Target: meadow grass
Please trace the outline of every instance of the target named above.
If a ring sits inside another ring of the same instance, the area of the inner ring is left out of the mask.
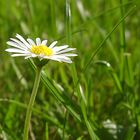
[[[5,43],[18,32],[25,37],[48,39],[50,44],[53,40],[58,40],[60,45],[67,44],[71,47],[77,48],[76,52],[78,56],[74,58],[72,64],[68,64],[51,61],[45,66],[41,74],[41,81],[35,102],[32,112],[32,118],[30,124],[29,136],[31,140],[120,140],[140,140],[140,49],[140,11],[139,13],[140,3],[138,0],[110,0],[106,1],[92,0],[44,0],[40,1],[28,0],[0,0],[0,45],[1,49],[0,54],[0,130],[0,139],[5,140],[19,140],[23,139],[23,134],[24,124],[27,106],[29,101],[34,81],[36,68],[32,60],[26,60],[20,57],[13,58],[4,50],[8,47]]]

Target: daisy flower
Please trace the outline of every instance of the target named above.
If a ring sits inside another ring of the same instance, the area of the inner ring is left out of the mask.
[[[36,42],[29,38],[26,41],[21,35],[17,34],[16,36],[16,40],[15,38],[10,38],[10,41],[7,42],[8,45],[12,46],[12,47],[5,50],[6,51],[12,53],[12,57],[22,56],[26,58],[25,59],[37,57],[41,60],[44,59],[48,59],[61,62],[72,63],[72,59],[71,61],[70,57],[73,57],[78,55],[74,53],[69,53],[72,51],[76,49],[77,48],[69,48],[68,45],[58,46],[56,46],[57,42],[57,41],[52,42],[48,47],[47,42],[47,40],[40,41],[42,40],[40,38],[36,38]]]

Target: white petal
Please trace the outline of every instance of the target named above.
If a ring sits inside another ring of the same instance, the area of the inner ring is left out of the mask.
[[[49,47],[49,48],[53,48],[57,43],[57,41],[54,41]]]
[[[42,58],[47,59],[58,61],[60,62],[60,59],[54,58],[52,58],[44,56],[44,57]]]
[[[25,46],[29,48],[31,47],[27,41],[21,36],[18,34],[15,36],[23,43],[24,43]]]
[[[67,49],[60,51],[59,51],[56,53],[54,54],[63,54],[61,53],[72,51],[76,49],[77,48],[67,48]]]
[[[24,51],[19,49],[11,48],[4,50],[8,52],[23,53],[30,53],[28,51]]]
[[[46,46],[47,42],[47,40],[43,40],[41,44]]]
[[[43,56],[43,58],[52,60],[61,61],[62,58],[66,58],[62,56],[63,57],[58,57],[55,55],[51,56]],[[69,59],[69,58],[68,57],[68,59]]]
[[[68,63],[72,63],[72,61],[71,60],[63,59],[60,61]]]
[[[31,46],[36,46],[35,42],[31,39],[29,37],[27,40]]]
[[[53,59],[51,60],[56,59],[62,62],[72,63],[71,59],[67,57],[61,56],[52,56],[54,57],[50,59]]]
[[[55,47],[52,49],[56,52],[57,52],[64,49],[68,48],[68,45],[64,45],[64,46]]]
[[[61,59],[60,60],[62,59],[71,60],[69,57],[65,56],[57,55],[53,55],[51,58]]]
[[[17,43],[19,46],[25,50],[27,50],[27,47],[20,41],[16,39],[12,38],[10,38],[13,42]]]
[[[12,54],[11,56],[13,57],[22,56],[29,56],[29,54]]]
[[[17,44],[17,43],[12,41],[8,41],[7,44],[16,48],[18,48],[22,50],[26,50],[25,49]]]
[[[58,54],[62,56],[67,56],[72,57],[77,56],[77,54],[67,53],[63,53],[65,54]]]
[[[36,44],[37,46],[41,45],[41,41],[40,38],[36,38]]]

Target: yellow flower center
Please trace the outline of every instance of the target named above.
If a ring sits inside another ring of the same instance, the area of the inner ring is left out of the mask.
[[[32,46],[30,51],[35,54],[37,55],[41,55],[50,56],[53,54],[53,50],[50,48],[44,45],[40,45],[38,46]]]

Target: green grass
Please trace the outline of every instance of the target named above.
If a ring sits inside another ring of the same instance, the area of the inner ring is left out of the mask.
[[[10,37],[14,37],[16,33],[22,34],[25,38],[30,37],[34,39],[37,37],[44,39],[48,39],[49,43],[55,40],[59,40],[58,45],[67,44],[71,47],[77,48],[76,53],[79,55],[73,59],[73,64],[60,63],[51,61],[44,67],[41,77],[41,81],[35,102],[32,116],[30,133],[30,139],[34,140],[34,136],[38,140],[127,140],[140,140],[140,49],[140,11],[140,2],[137,0],[111,0],[107,1],[91,0],[42,0],[41,2],[32,0],[25,0],[21,1],[17,0],[0,0],[0,48],[1,46],[0,56],[0,139],[5,140],[21,140],[23,137],[23,131],[26,111],[33,85],[35,74],[35,67],[32,60],[24,60],[24,58],[13,58],[4,50],[8,47],[6,44]]]

